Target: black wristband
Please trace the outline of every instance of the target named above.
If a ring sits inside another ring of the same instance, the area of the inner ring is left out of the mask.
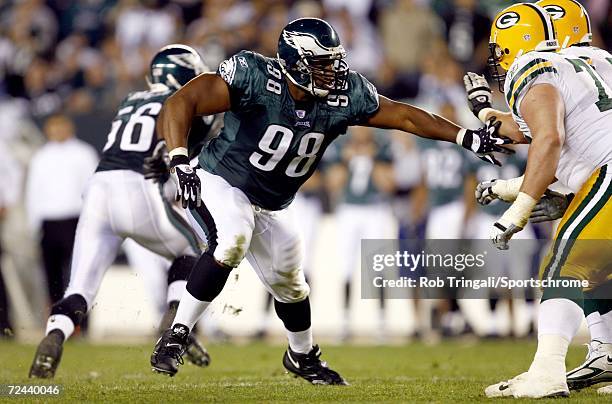
[[[170,168],[183,164],[189,165],[190,163],[188,156],[180,155],[175,155],[171,160],[169,166],[170,164]]]
[[[486,103],[481,103],[475,104],[477,105],[472,104],[473,110],[472,108],[473,114],[477,117],[478,117],[480,112],[481,111],[486,108],[492,108],[492,104],[489,102],[484,102]]]

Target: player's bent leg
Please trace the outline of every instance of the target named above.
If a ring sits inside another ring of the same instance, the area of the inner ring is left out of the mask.
[[[51,315],[48,321],[46,335],[38,346],[29,373],[29,378],[53,378],[60,363],[63,350],[63,343],[74,331],[75,327],[79,325],[87,312],[88,307],[83,295],[73,294],[62,299],[52,307]]]
[[[202,183],[202,206],[188,211],[188,218],[200,241],[207,245],[208,251],[201,255],[190,275],[171,328],[166,330],[158,341],[151,357],[151,364],[154,371],[172,375],[176,373],[188,344],[188,337],[191,330],[211,302],[222,290],[232,269],[240,264],[249,247],[254,227],[253,207],[243,191],[233,187],[222,178],[199,169],[197,171]]]
[[[177,309],[171,328],[166,329],[156,344],[150,362],[154,371],[172,376],[178,372],[178,367],[183,364],[183,357],[190,344],[190,331],[213,299],[221,292],[233,268],[229,268],[217,262],[213,256],[205,252],[199,259],[196,265],[191,272],[187,285]]]
[[[187,280],[198,259],[193,256],[181,256],[174,260],[168,271],[168,284],[167,301],[168,307],[162,318],[160,325],[160,334],[171,326],[176,314],[179,305],[179,301],[185,290]],[[208,352],[201,344],[194,335],[190,333],[185,353],[187,360],[196,366],[205,367],[210,364],[210,356]]]
[[[320,360],[321,350],[313,344],[310,303],[308,298],[310,291],[301,266],[302,258],[301,239],[295,228],[291,211],[287,210],[272,212],[258,210],[255,217],[255,228],[247,259],[270,294],[274,297],[276,313],[285,325],[289,346],[283,358],[283,365],[290,372],[314,384],[347,384],[345,380],[336,372],[328,368],[326,363]]]
[[[106,182],[94,175],[87,189],[82,211],[77,228],[71,266],[71,275],[69,284],[63,298],[53,306],[47,325],[46,335],[39,345],[30,372],[30,377],[49,378],[54,376],[61,358],[63,342],[70,337],[74,330],[80,323],[92,304],[106,271],[113,261],[123,240],[113,232],[107,213],[107,199],[108,195]]]

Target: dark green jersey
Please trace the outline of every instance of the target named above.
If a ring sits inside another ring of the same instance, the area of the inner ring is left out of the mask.
[[[473,156],[469,156],[469,171],[474,174],[478,182],[486,181],[494,179],[509,179],[519,177],[524,173],[526,166],[526,156],[517,153],[509,156],[503,155],[497,156],[502,164],[502,167],[495,166],[482,161]],[[488,205],[483,206],[479,205],[479,208],[492,215],[497,216],[501,216],[510,205],[508,203],[495,199]]]
[[[143,159],[151,155],[158,141],[155,129],[156,119],[162,107],[163,103],[172,93],[169,89],[158,91],[144,91],[131,93],[121,102],[116,115],[112,123],[107,142],[103,149],[101,160],[96,171],[121,170],[130,170],[142,173]]]
[[[170,89],[155,91],[144,91],[131,93],[121,102],[114,120],[111,125],[111,129],[98,166],[97,171],[122,170],[130,170],[142,173],[142,168],[145,158],[151,155],[159,141],[156,131],[156,120],[165,100],[173,93]],[[192,123],[188,146],[190,156],[195,157],[214,134],[211,129],[216,126],[215,121],[220,118],[214,116],[207,117],[195,117]]]
[[[392,157],[389,143],[381,139],[377,139],[375,143],[375,151],[374,155],[355,155],[345,162],[348,173],[346,183],[343,190],[342,201],[347,204],[366,205],[375,204],[389,200],[388,195],[378,189],[374,183],[373,176],[374,168],[376,164],[388,164],[392,163]],[[340,154],[337,161],[341,162]]]
[[[418,138],[417,142],[420,152],[424,173],[424,180],[429,192],[428,191],[430,206],[435,207],[462,199],[463,195],[464,179],[467,172],[467,162],[463,150],[452,143],[434,141],[426,139]]]
[[[298,103],[290,96],[287,83],[276,60],[248,51],[241,51],[220,65],[217,73],[226,81],[230,90],[231,108],[225,115],[223,130],[200,155],[200,165],[208,171],[221,176],[232,185],[242,190],[253,204],[272,210],[279,210],[289,205],[298,189],[312,174],[328,145],[338,136],[345,133],[348,126],[362,123],[378,110],[378,96],[375,87],[358,73],[350,72],[347,89],[340,94]]]

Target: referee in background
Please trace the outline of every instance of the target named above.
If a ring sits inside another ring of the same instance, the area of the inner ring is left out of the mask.
[[[77,224],[82,202],[82,193],[88,180],[94,172],[98,162],[98,157],[94,147],[76,138],[74,124],[67,116],[59,114],[50,117],[45,121],[44,131],[48,141],[34,155],[29,167],[26,188],[26,206],[29,222],[34,234],[39,234],[43,264],[46,275],[48,292],[52,304],[62,298],[69,279],[71,258]]]

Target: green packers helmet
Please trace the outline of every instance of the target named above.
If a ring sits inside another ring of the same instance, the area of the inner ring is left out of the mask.
[[[191,47],[179,44],[173,44],[160,49],[153,58],[150,65],[150,71],[147,77],[147,83],[151,87],[157,84],[161,84],[173,90],[178,90],[190,80],[205,71],[209,70],[198,53]]]
[[[331,92],[340,92],[346,88],[348,73],[348,66],[345,60],[346,53],[334,28],[324,20],[313,18],[300,18],[289,23],[282,31],[279,38],[277,58],[286,77],[294,84],[312,95],[319,97],[325,97]]]

